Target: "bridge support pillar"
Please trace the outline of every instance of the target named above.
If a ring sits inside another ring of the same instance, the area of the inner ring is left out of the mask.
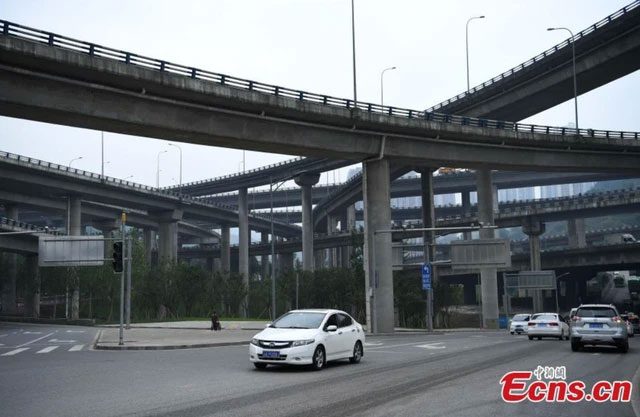
[[[419,170],[421,178],[422,223],[424,228],[431,228],[435,227],[435,211],[433,187],[433,176],[434,168],[427,168]],[[433,262],[435,259],[435,232],[428,232],[423,232],[423,254],[425,262]],[[427,292],[427,313],[426,322],[428,331],[433,331],[434,324],[434,313],[433,304],[434,300],[433,293],[433,289]],[[435,285],[437,277],[437,267],[432,268],[432,286]],[[435,320],[437,322],[437,317]]]
[[[220,260],[221,273],[224,275],[228,275],[230,271],[230,227],[227,225],[222,225],[221,229],[221,233],[220,247],[221,251]]]
[[[0,277],[3,281],[2,290],[2,312],[5,314],[16,314],[17,310],[16,296],[17,266],[17,254],[13,253],[5,253],[4,257],[7,267],[7,271],[0,271]],[[5,216],[10,219],[19,220],[18,208],[14,205],[5,204]]]
[[[522,228],[523,233],[527,234],[529,241],[530,263],[530,271],[538,271],[542,269],[541,260],[540,236],[545,232],[545,224],[537,219],[530,218],[526,218]],[[544,312],[544,299],[542,290],[532,290],[533,306],[534,313]]]
[[[178,243],[178,227],[177,222],[181,220],[183,214],[182,210],[171,210],[153,214],[158,218],[159,227],[158,252],[158,259],[159,263],[168,262],[173,262],[177,261]]]
[[[497,270],[494,268],[483,268],[480,270],[481,282],[482,318],[484,328],[494,329],[498,329],[498,320],[499,312],[497,278]],[[477,189],[478,199],[478,220],[485,225],[494,225],[494,195],[492,183],[492,174],[490,169],[481,169],[476,172]],[[493,229],[481,229],[479,233],[481,239],[493,239],[495,236]]]
[[[467,216],[471,214],[471,212],[470,191],[466,190],[468,191],[462,191],[461,196],[461,200],[462,206],[463,216]],[[463,232],[463,239],[466,240],[471,240],[472,236],[471,232]]]
[[[261,269],[262,267],[261,277],[264,281],[269,275],[269,255],[262,255],[261,258]],[[264,244],[268,244],[269,242],[269,233],[265,232],[261,232],[261,243]]]
[[[249,243],[250,234],[248,216],[248,211],[247,188],[240,188],[238,196],[239,230],[239,268],[238,270],[247,291],[249,288]],[[243,317],[247,317],[248,313],[248,295],[244,299],[241,303],[240,310]]]
[[[38,255],[31,255],[31,256],[26,257],[27,287],[28,290],[25,299],[25,308],[24,315],[28,317],[39,318],[40,314],[40,294],[41,286],[40,269],[38,263]]]
[[[277,276],[283,276],[289,273],[293,270],[294,257],[294,253],[282,253],[278,255],[278,267]]]
[[[587,246],[586,241],[585,220],[581,218],[579,219],[571,219],[567,221],[568,225],[568,240],[570,248],[584,248]]]
[[[81,199],[79,196],[71,195],[67,197],[67,234],[73,236],[79,236],[82,234],[81,219]],[[69,269],[71,285],[72,286],[71,311],[70,317],[73,321],[79,319],[80,296],[79,279],[77,268],[73,267]]]
[[[391,224],[390,193],[390,181],[389,160],[382,159],[363,163],[363,191],[365,234],[364,252],[365,286],[367,306],[367,320],[368,330],[377,333],[394,333],[394,308],[391,237],[391,233],[377,233],[377,231],[388,230]]]
[[[313,229],[312,196],[312,186],[318,183],[319,179],[319,174],[303,174],[294,178],[296,184],[302,188],[302,244],[303,270],[308,271],[314,271]]]
[[[152,255],[154,247],[156,242],[155,243],[156,232],[146,227],[143,231],[143,242],[144,246],[145,262],[150,266],[152,263]]]
[[[327,216],[327,231],[329,235],[337,234],[339,232],[338,228],[338,222],[340,222],[340,217],[335,214],[331,214]],[[327,249],[328,259],[328,268],[334,268],[338,267],[339,261],[339,254],[340,248],[336,247],[331,248]]]

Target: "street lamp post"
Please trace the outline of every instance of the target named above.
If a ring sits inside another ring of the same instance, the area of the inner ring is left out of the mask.
[[[160,164],[159,166],[160,160],[160,155],[169,151],[165,150],[164,150],[157,153],[157,163],[156,182],[156,188],[159,188],[160,168]]]
[[[470,85],[469,66],[469,53],[468,30],[469,24],[472,20],[479,19],[483,19],[486,17],[483,15],[481,16],[477,16],[469,18],[466,24],[466,56],[467,78],[467,91],[471,90],[470,89]]]
[[[72,163],[75,161],[83,159],[83,157],[81,156],[74,158],[71,160],[70,161],[68,165],[68,168],[70,168]]]
[[[180,164],[179,183],[179,193],[182,194],[182,163],[183,159],[182,154],[182,150],[180,146],[172,143],[167,144],[170,146],[177,147],[180,153]]]
[[[577,83],[576,69],[575,46],[575,38],[573,32],[569,29],[565,27],[556,27],[554,28],[547,28],[547,31],[563,30],[568,31],[571,37],[570,40],[572,47],[572,56],[573,76],[574,98],[575,115],[575,119],[576,131],[578,136],[580,135],[578,119],[578,106]]]
[[[353,81],[354,109],[358,108],[357,107],[357,93],[356,70],[356,56],[355,33],[355,17],[354,4],[354,0],[351,0],[351,4],[352,36],[352,49],[353,71]]]
[[[393,67],[389,67],[384,69],[381,73],[380,79],[381,99],[381,107],[384,107],[384,90],[383,77],[385,72],[389,70],[395,70],[396,68],[394,65]]]
[[[274,229],[273,206],[273,192],[278,190],[279,187],[283,185],[286,181],[282,181],[274,190],[272,178],[270,181],[270,215],[271,237],[271,294],[272,302],[271,300],[272,310],[271,315],[274,322],[276,318],[276,287],[275,282],[276,278],[275,269],[275,240]]]

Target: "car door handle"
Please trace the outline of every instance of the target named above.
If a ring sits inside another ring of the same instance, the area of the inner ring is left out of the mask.
[[[338,335],[342,334],[342,331],[341,331],[337,333],[340,334]]]
[[[352,329],[351,332],[355,332],[355,329]]]

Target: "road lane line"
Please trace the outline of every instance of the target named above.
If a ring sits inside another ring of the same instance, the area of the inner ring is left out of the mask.
[[[38,354],[44,353],[48,353],[58,348],[60,346],[50,346],[45,348],[40,350],[41,351],[35,352]]]
[[[0,337],[4,337],[8,336],[8,334],[0,334]]]
[[[55,331],[46,335],[33,340],[23,344],[16,346],[18,348],[25,346],[26,346],[33,343],[48,337],[54,334],[55,332]]]
[[[82,344],[78,345],[75,345],[68,350],[71,352],[76,351],[80,351],[85,346]]]
[[[30,348],[20,348],[9,352],[5,353],[1,355],[0,356],[12,356],[27,350]]]
[[[66,333],[85,333],[85,330],[66,330]]]

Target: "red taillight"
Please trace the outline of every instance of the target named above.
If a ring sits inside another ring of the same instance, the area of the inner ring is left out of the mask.
[[[530,322],[529,321],[528,326],[535,326],[535,323]]]
[[[573,315],[572,321],[576,321],[580,320],[580,317],[576,315],[574,317]]]
[[[622,321],[620,317],[618,316],[614,316],[613,318],[612,316],[612,321],[620,323]]]
[[[549,325],[552,326],[558,326],[558,323],[556,322],[550,322]]]

